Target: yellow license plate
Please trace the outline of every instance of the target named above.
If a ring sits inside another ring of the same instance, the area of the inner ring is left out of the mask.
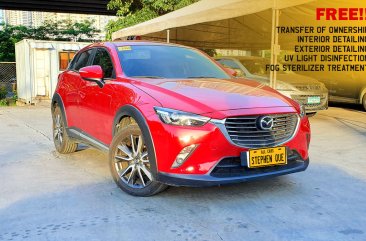
[[[247,152],[247,157],[248,167],[250,168],[267,167],[265,166],[282,165],[287,164],[287,158],[286,147],[276,147],[274,148],[269,148],[257,149],[249,150],[249,152]]]

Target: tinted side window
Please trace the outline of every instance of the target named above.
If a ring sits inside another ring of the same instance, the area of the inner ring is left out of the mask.
[[[74,65],[72,69],[77,70],[77,71],[81,68],[87,66],[88,62],[89,59],[92,53],[92,50],[87,50],[89,51],[82,52],[77,59],[77,60]]]
[[[108,50],[106,50],[102,48],[98,48],[96,51],[96,53],[93,61],[93,65],[100,65],[103,70],[104,74],[104,78],[113,78],[114,72],[113,64],[111,59],[107,51]]]

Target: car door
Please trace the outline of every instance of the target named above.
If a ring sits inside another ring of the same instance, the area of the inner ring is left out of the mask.
[[[359,96],[360,83],[356,73],[354,72],[346,72],[338,73],[332,72],[334,73],[327,73],[327,77],[329,84],[327,85],[329,89],[329,93],[331,96],[331,100],[334,101],[346,102],[355,103]]]
[[[84,83],[79,90],[80,94],[79,111],[81,115],[80,120],[83,126],[82,130],[91,137],[105,144],[109,142],[111,133],[110,128],[112,125],[113,119],[110,115],[110,109],[113,93],[113,83],[115,80],[115,68],[109,53],[106,48],[99,47],[94,49],[95,51],[90,65],[98,65],[102,68],[104,75],[103,79],[104,85],[101,89],[96,83],[88,81],[84,81]]]
[[[79,69],[88,65],[88,63],[91,59],[92,50],[85,50],[87,51],[80,52],[76,55],[74,59],[71,63],[68,69],[62,76],[64,78],[68,78],[63,83],[67,84],[66,88],[67,90],[65,93],[63,101],[66,113],[67,122],[69,127],[73,127],[80,128],[80,122],[79,103],[80,99],[79,92],[80,87],[84,84],[84,80],[82,80],[79,74]]]
[[[338,85],[342,88],[338,90],[338,94],[343,97],[348,99],[351,102],[357,102],[360,92],[361,85],[360,87],[361,82],[359,77],[361,77],[359,73],[355,71],[351,71],[347,72],[343,72],[339,74],[343,77],[341,81],[339,81]]]

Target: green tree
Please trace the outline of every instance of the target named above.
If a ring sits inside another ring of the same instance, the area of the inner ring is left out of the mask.
[[[0,32],[0,61],[14,61],[15,59],[15,51],[14,47],[15,43],[29,36],[29,28],[28,28],[24,26],[18,26],[0,25],[0,29],[1,27],[2,29]]]
[[[83,22],[74,22],[70,20],[62,22],[58,22],[58,27],[59,31],[55,34],[55,39],[60,40],[65,40],[82,41],[89,40],[93,41],[96,34],[101,32],[94,27],[93,26],[93,22],[87,20]]]
[[[153,1],[149,0],[110,0],[107,6],[109,10],[116,10],[119,17],[116,21],[110,21],[107,27],[107,39],[111,39],[111,34],[116,31],[154,18],[186,6],[198,1],[199,0],[157,0]]]
[[[35,28],[23,26],[13,26],[4,24],[0,24],[0,29],[2,29],[0,32],[0,61],[15,61],[15,43],[16,43],[24,39],[49,40],[77,41],[93,41],[97,40],[96,36],[100,31],[95,28],[92,21],[77,22],[69,21],[46,21],[40,26]]]

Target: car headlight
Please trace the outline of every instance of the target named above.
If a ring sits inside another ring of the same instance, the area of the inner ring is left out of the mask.
[[[156,107],[154,109],[160,118],[162,122],[167,123],[165,124],[184,126],[202,126],[206,124],[210,119],[209,117],[206,117],[195,114],[185,112],[166,108]]]
[[[322,90],[327,90],[327,89],[324,83],[319,82],[320,85]]]

